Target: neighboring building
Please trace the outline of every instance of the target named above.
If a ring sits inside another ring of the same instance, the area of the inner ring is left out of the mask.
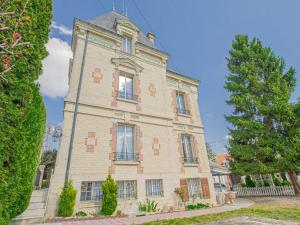
[[[159,202],[160,209],[177,205],[178,199],[174,192],[175,187],[182,187],[191,198],[197,196],[198,201],[215,204],[215,193],[205,145],[203,126],[200,117],[198,105],[198,81],[189,77],[167,69],[168,54],[156,48],[154,34],[148,33],[146,37],[128,18],[113,11],[87,22],[75,18],[73,31],[72,48],[74,57],[70,64],[69,80],[70,88],[64,104],[64,118],[61,143],[59,149],[54,173],[49,190],[48,203],[46,217],[53,217],[57,209],[58,198],[65,181],[65,173],[77,190],[75,211],[96,211],[103,195],[101,182],[110,174],[118,183],[118,209],[125,212],[137,210],[138,202],[149,198]],[[77,116],[76,125],[73,121],[73,115]],[[80,95],[77,103],[77,97],[80,90]],[[70,146],[73,134],[73,141]]]

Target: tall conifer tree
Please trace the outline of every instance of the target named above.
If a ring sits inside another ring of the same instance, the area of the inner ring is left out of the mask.
[[[229,151],[232,157],[231,164],[232,170],[237,173],[242,175],[249,174],[265,174],[290,170],[287,166],[282,165],[285,151],[291,152],[289,143],[287,137],[289,135],[287,131],[291,128],[288,124],[295,116],[294,111],[289,103],[290,98],[296,84],[295,71],[292,67],[285,71],[285,64],[282,58],[277,57],[270,48],[265,48],[256,37],[250,41],[246,35],[237,35],[232,44],[232,48],[227,59],[229,74],[225,86],[230,95],[227,103],[234,108],[232,114],[226,116],[227,121],[231,123],[230,133],[232,138],[229,142]],[[289,164],[286,158],[285,165]],[[281,163],[278,162],[281,158]]]

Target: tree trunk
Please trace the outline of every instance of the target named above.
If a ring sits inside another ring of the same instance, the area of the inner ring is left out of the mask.
[[[294,191],[296,196],[300,196],[300,186],[297,180],[297,176],[295,172],[291,171],[289,171],[288,174],[292,184]]]

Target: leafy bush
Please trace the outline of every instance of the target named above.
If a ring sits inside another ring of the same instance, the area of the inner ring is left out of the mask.
[[[104,182],[102,183],[103,195],[103,199],[102,203],[101,214],[106,215],[112,215],[116,209],[117,207],[117,199],[118,187],[116,182],[112,179],[111,175],[108,175],[108,176]]]
[[[189,210],[198,209],[204,208],[208,208],[210,206],[208,204],[198,203],[196,204],[191,204],[187,205],[187,209]]]
[[[177,187],[176,189],[175,187],[174,193],[180,198],[183,203],[185,202],[185,192],[183,188],[181,187]]]
[[[48,34],[52,16],[52,0],[33,0],[27,1],[17,0],[1,1],[0,4],[1,10],[0,27],[2,28],[0,32],[0,43],[7,50],[0,57],[0,155],[0,224],[3,225],[9,224],[10,219],[15,217],[23,212],[28,206],[33,187],[33,179],[36,173],[45,126],[45,107],[36,82],[42,71],[42,65],[41,61],[48,55],[45,46],[49,38]]]
[[[74,209],[76,197],[76,192],[77,192],[74,188],[71,181],[68,181],[67,185],[63,189],[60,195],[58,210],[58,216],[67,217],[72,216]]]
[[[251,179],[251,176],[247,175],[245,179],[246,187],[256,187],[256,183]]]
[[[139,211],[144,212],[155,212],[159,210],[157,206],[158,206],[158,202],[157,204],[153,199],[152,201],[148,199],[147,198],[145,203],[143,203],[139,202]]]
[[[268,181],[267,180],[263,180],[263,186],[265,187],[269,187],[270,185]]]
[[[87,216],[87,213],[83,211],[78,211],[76,214],[77,217],[83,217]]]
[[[272,176],[273,182],[275,186],[290,186],[291,184],[287,179],[283,179],[281,182],[274,174]]]

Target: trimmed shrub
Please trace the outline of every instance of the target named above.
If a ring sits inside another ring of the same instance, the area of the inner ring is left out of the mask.
[[[76,195],[77,191],[74,188],[71,181],[68,181],[67,185],[63,189],[60,195],[58,210],[58,216],[67,217],[72,216],[74,209],[76,199]]]
[[[108,175],[108,176],[106,179],[102,184],[103,194],[103,198],[101,212],[102,215],[112,215],[116,209],[117,207],[117,198],[118,188],[117,184],[111,176],[112,175]]]

